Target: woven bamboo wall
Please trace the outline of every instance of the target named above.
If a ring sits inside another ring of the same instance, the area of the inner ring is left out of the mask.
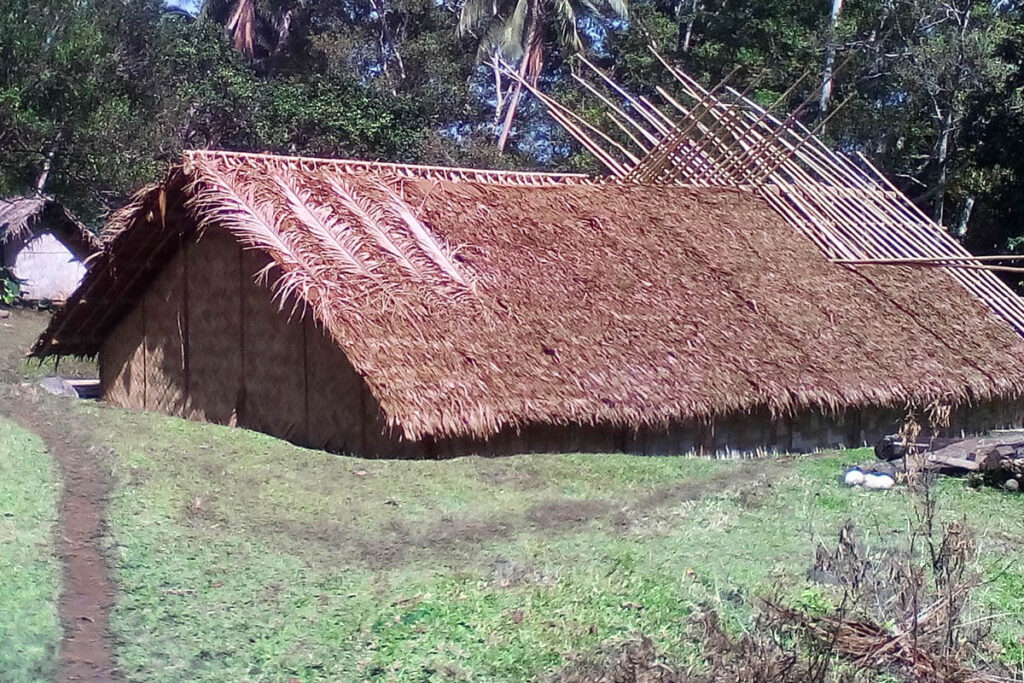
[[[186,251],[180,251],[163,270],[146,292],[143,306],[145,330],[144,338],[145,368],[144,406],[149,409],[183,417],[187,390],[186,383],[186,350],[187,326],[184,295]]]
[[[197,242],[187,246],[187,276],[189,393],[186,416],[193,419],[231,425],[238,424],[237,411],[244,401],[242,364],[241,317],[242,251],[237,242],[220,233],[209,232]]]
[[[132,409],[144,409],[145,385],[144,327],[143,306],[139,305],[131,312],[105,341],[100,352],[99,372],[105,400],[114,405]]]
[[[505,429],[487,440],[455,438],[409,442],[398,439],[386,428],[383,412],[347,359],[308,314],[278,305],[265,284],[254,283],[254,276],[266,263],[265,257],[243,250],[233,239],[211,230],[198,241],[187,243],[149,289],[143,299],[106,340],[101,350],[100,371],[106,401],[123,407],[151,409],[199,420],[253,428],[315,448],[385,458],[446,458],[471,455],[493,456],[529,452],[626,452],[645,455],[667,455],[684,453],[743,454],[764,451],[807,451],[819,448],[862,445],[897,430],[902,417],[898,410],[875,408],[828,416],[810,411],[788,418],[774,418],[766,412],[719,418],[711,422],[686,422],[669,429],[628,429],[579,425],[532,425],[519,429]],[[1019,426],[1024,420],[1022,406],[1005,402],[992,402],[959,410],[953,414],[953,432],[976,433],[994,427]]]
[[[307,399],[306,388],[305,337],[301,309],[292,315],[293,307],[286,301],[284,310],[279,310],[279,302],[273,300],[268,286],[254,282],[253,274],[259,272],[267,263],[267,258],[253,251],[244,251],[242,257],[242,308],[243,372],[245,393],[244,412],[239,417],[239,425],[302,443],[307,442]]]
[[[255,275],[266,263],[265,257],[245,250],[227,235],[210,230],[198,240],[184,245],[147,291],[142,301],[117,327],[104,344],[100,360],[104,399],[118,406],[152,410],[203,421],[248,427],[310,446],[340,452],[374,452],[391,457],[418,457],[423,453],[421,444],[400,443],[386,435],[380,410],[347,359],[303,311],[279,305],[265,284],[255,283]]]
[[[308,429],[307,442],[311,447],[345,453],[358,453],[364,451],[363,442],[364,420],[352,416],[361,416],[365,400],[363,383],[344,355],[340,353],[335,345],[310,318],[304,320],[306,345],[306,362],[308,401]]]

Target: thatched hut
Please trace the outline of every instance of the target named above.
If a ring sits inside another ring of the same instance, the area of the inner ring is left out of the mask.
[[[99,355],[104,398],[112,404],[257,429],[314,447],[368,456],[429,457],[526,451],[620,451],[651,453],[769,449],[790,450],[859,443],[893,429],[907,405],[955,405],[954,425],[969,430],[1020,423],[1019,398],[1024,390],[1024,340],[943,271],[889,266],[846,267],[831,262],[755,193],[726,188],[658,187],[562,175],[461,170],[194,151],[157,186],[146,190],[113,218],[113,236],[80,287],[37,342],[34,355]]]
[[[0,264],[9,270],[21,283],[21,298],[28,301],[48,300],[62,303],[77,287],[86,272],[85,260],[100,248],[95,236],[57,201],[47,196],[0,199]]]

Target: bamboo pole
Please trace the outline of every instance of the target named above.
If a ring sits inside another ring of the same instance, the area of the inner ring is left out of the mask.
[[[1024,272],[1024,268],[989,263],[1024,259],[1004,256],[974,257],[895,188],[862,154],[861,160],[870,173],[823,144],[817,137],[821,124],[810,130],[797,117],[813,98],[806,99],[793,113],[781,118],[773,113],[778,102],[764,108],[728,85],[724,90],[735,102],[715,95],[722,83],[709,91],[684,71],[669,64],[652,46],[651,50],[694,104],[685,106],[661,88],[657,93],[684,118],[678,124],[646,97],[635,97],[586,60],[581,60],[643,119],[642,124],[583,79],[577,78],[609,108],[609,119],[627,134],[633,129],[652,146],[622,178],[631,181],[726,185],[756,191],[782,216],[839,265],[903,265],[941,268],[1020,332],[1024,334],[1024,301],[995,276],[995,272]],[[642,149],[648,146],[634,134],[628,137]],[[795,82],[779,100],[785,101],[799,84]],[[571,122],[571,113],[559,112],[558,120]],[[586,135],[575,125],[569,132]],[[588,149],[602,146],[589,139]]]
[[[649,132],[646,128],[629,116],[623,108],[617,106],[608,98],[599,91],[595,86],[585,79],[574,73],[573,78],[580,83],[603,102],[607,106],[614,111],[623,119],[632,125],[650,144],[655,145],[660,141],[660,138]]]
[[[578,58],[601,78],[607,85],[630,103],[651,125],[663,135],[669,134],[671,128],[665,128],[663,123],[659,121],[643,106],[639,100],[631,95],[623,88],[617,84],[609,77],[580,54]]]
[[[956,256],[942,257],[918,257],[876,260],[864,259],[859,259],[837,260],[836,263],[854,265],[875,264],[879,263],[894,264],[937,262],[980,261],[1024,260],[1024,255],[983,255],[981,256],[974,256],[960,257]]]
[[[587,122],[567,108],[545,95],[505,64],[499,62],[499,67],[505,71],[507,76],[511,77],[525,87],[547,107],[549,112],[572,134],[603,162],[614,175],[621,176],[625,175],[629,169],[616,159],[575,124],[573,118],[625,154],[628,159],[634,164],[639,162],[638,158],[591,124]]]
[[[846,265],[896,266],[901,267],[932,267],[1003,272],[1024,273],[1024,267],[1019,267],[979,264],[975,264],[964,262],[956,262],[948,263],[932,261],[907,261],[901,262],[897,259],[892,260],[880,259],[873,260],[862,260],[858,263],[853,263],[846,259]],[[841,263],[845,260],[833,260],[832,263]]]

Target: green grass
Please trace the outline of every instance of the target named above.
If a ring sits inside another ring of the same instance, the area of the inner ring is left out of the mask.
[[[817,541],[833,543],[840,523],[854,517],[870,546],[901,544],[912,521],[907,491],[871,492],[841,488],[836,481],[843,465],[871,459],[868,451],[749,464],[688,458],[645,458],[620,455],[538,455],[434,462],[358,460],[305,450],[257,433],[47,398],[47,408],[86,428],[91,446],[110,447],[116,483],[109,513],[110,547],[118,593],[112,620],[118,663],[131,681],[447,680],[516,681],[543,678],[575,656],[592,654],[608,643],[643,632],[682,666],[699,662],[700,652],[686,618],[704,605],[718,609],[734,632],[749,627],[756,597],[771,593],[811,611],[826,611],[835,595],[804,578]],[[0,421],[0,514],[0,557],[0,664],[0,681],[51,677],[58,627],[54,610],[57,575],[50,536],[54,491],[48,456],[37,438]],[[955,479],[938,485],[941,522],[965,517],[976,527],[986,583],[978,590],[978,616],[994,613],[995,656],[1024,672],[1024,497],[967,488]],[[29,343],[44,319],[21,313],[12,326],[20,342],[0,351],[0,400],[21,400],[15,385],[47,369],[25,368],[19,347]]]
[[[703,604],[718,608],[736,630],[749,625],[751,599],[773,590],[806,607],[819,608],[829,596],[804,578],[816,541],[832,541],[843,519],[857,518],[869,544],[893,544],[907,531],[910,507],[905,491],[870,492],[840,488],[835,481],[842,465],[870,457],[866,451],[759,466],[686,458],[642,458],[619,455],[527,455],[501,459],[470,458],[443,462],[364,461],[305,450],[260,434],[90,406],[84,415],[117,453],[118,492],[112,502],[111,519],[120,596],[113,618],[120,662],[130,680],[521,680],[546,675],[572,656],[642,631],[670,656],[685,664],[700,657],[685,619]],[[978,522],[983,563],[990,581],[979,592],[980,605],[1005,614],[995,630],[1004,661],[1019,662],[1024,631],[1024,500],[992,490],[974,491],[951,479],[938,487],[943,521],[965,516]]]
[[[26,355],[33,344],[48,322],[50,312],[25,309],[14,309],[9,311],[11,317],[0,320],[0,389],[8,389],[1,385],[36,380],[42,377],[57,374],[67,377],[96,377],[98,373],[96,363],[87,359],[66,358],[58,362],[51,358],[42,361],[26,359]]]
[[[55,671],[54,658],[60,634],[56,605],[59,581],[52,529],[55,519],[56,490],[50,457],[40,439],[0,417],[0,616],[0,679],[7,683],[50,680]]]

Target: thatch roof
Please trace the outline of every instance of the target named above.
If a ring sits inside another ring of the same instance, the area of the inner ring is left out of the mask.
[[[0,198],[0,243],[10,242],[21,237],[26,237],[39,227],[52,231],[68,248],[78,258],[84,260],[100,249],[100,242],[93,233],[70,213],[61,203],[50,197],[42,196],[25,196],[21,197]]]
[[[890,266],[846,267],[834,264],[755,194],[728,188],[653,187],[564,176],[461,172],[363,163],[198,152],[188,154],[162,185],[144,191],[118,218],[117,231],[91,273],[34,348],[35,355],[97,353],[102,341],[196,226],[226,231],[273,259],[268,279],[281,295],[307,306],[363,376],[391,424],[407,437],[490,434],[506,425],[553,422],[640,426],[766,408],[781,413],[809,406],[828,409],[1019,396],[1024,388],[1024,340],[943,272]]]

